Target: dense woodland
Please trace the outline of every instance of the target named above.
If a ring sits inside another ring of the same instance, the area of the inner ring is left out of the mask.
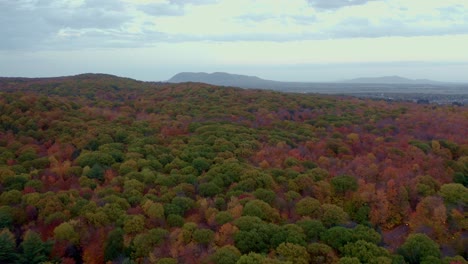
[[[112,76],[87,74],[72,77],[40,79],[0,78],[0,263],[217,263],[329,263],[430,264],[467,263],[468,225],[468,107],[421,105],[405,102],[389,102],[348,97],[297,94],[212,86],[198,83],[171,84],[142,82]]]

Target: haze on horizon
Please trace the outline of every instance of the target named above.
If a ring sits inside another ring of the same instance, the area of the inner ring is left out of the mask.
[[[166,80],[178,72],[227,72],[283,81],[337,81],[361,77],[373,77],[395,75],[416,79],[429,79],[441,81],[468,82],[468,54],[466,46],[468,42],[468,0],[275,0],[98,0],[0,0],[0,76],[42,77],[71,75],[88,72],[113,74],[148,81]]]

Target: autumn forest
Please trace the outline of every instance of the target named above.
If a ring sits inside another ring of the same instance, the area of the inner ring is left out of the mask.
[[[307,263],[452,264],[467,263],[468,249],[468,107],[461,106],[391,102],[334,95],[300,94],[215,86],[198,83],[177,84],[144,82],[103,74],[85,74],[69,77],[28,79],[22,78],[0,78],[0,263],[155,263],[162,264],[191,263],[237,264],[252,263]]]

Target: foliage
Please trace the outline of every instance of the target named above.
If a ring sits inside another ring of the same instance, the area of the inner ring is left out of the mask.
[[[358,242],[350,243],[344,245],[342,251],[344,256],[357,258],[363,263],[378,263],[380,262],[375,262],[377,258],[382,257],[389,257],[389,253],[384,249],[372,243],[361,240],[356,241]]]
[[[219,264],[235,264],[241,256],[241,254],[237,248],[228,245],[218,249],[211,257],[214,263]]]
[[[449,263],[451,255],[458,254],[466,259],[466,220],[468,160],[468,143],[466,135],[468,108],[440,105],[421,105],[409,102],[373,100],[348,97],[285,93],[214,86],[197,83],[172,84],[143,82],[106,75],[86,75],[58,78],[0,78],[0,263],[50,262],[65,263],[119,262],[126,263],[332,263],[440,263]]]
[[[51,249],[51,243],[47,242],[43,242],[38,234],[32,231],[29,231],[25,234],[23,242],[20,245],[20,253],[18,256],[18,263],[22,263],[26,264],[33,263],[42,263],[48,260]]]
[[[15,253],[15,249],[16,245],[14,236],[9,230],[5,229],[3,229],[0,233],[0,261],[3,263],[14,263],[17,257]]]
[[[432,256],[433,257],[440,258],[440,253],[439,246],[427,236],[423,234],[411,234],[401,246],[398,251],[405,259],[408,263],[413,264],[420,263],[425,259]]]

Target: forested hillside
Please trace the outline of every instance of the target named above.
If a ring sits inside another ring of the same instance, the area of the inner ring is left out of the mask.
[[[211,263],[221,264],[242,263],[389,263],[467,263],[468,221],[466,209],[468,201],[468,108],[367,100],[348,97],[296,94],[213,86],[199,83],[148,83],[106,75],[87,74],[71,77],[40,79],[0,78],[0,263]]]

